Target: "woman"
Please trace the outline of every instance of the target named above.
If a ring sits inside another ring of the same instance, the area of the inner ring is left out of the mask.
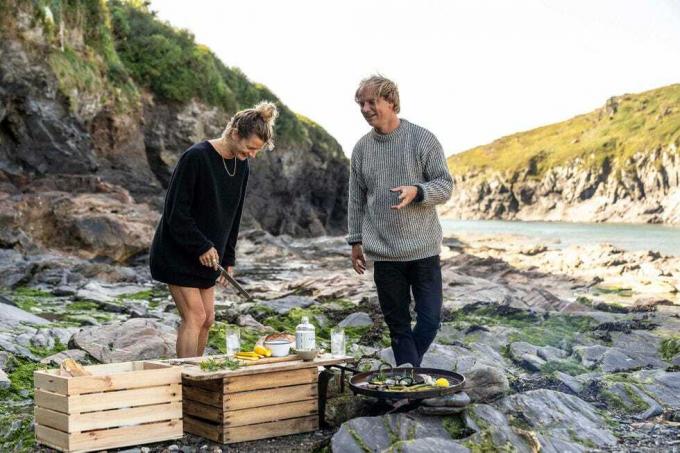
[[[235,263],[235,251],[249,170],[247,159],[255,157],[263,147],[271,148],[273,144],[273,125],[278,114],[275,104],[263,102],[254,107],[236,113],[227,125],[221,137],[192,145],[180,158],[173,173],[166,196],[163,213],[154,237],[150,253],[150,269],[153,278],[166,284],[181,316],[176,349],[178,357],[202,356],[207,342],[209,330],[214,321],[214,288],[216,281],[225,286],[227,281],[216,271],[219,263],[231,274]]]

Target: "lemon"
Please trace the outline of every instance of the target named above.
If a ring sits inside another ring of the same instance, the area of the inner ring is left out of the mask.
[[[443,378],[439,378],[435,381],[434,385],[437,387],[449,387],[449,382],[447,379]]]
[[[256,354],[268,357],[271,356],[271,352],[270,350],[259,345],[256,345],[254,349],[254,351]]]

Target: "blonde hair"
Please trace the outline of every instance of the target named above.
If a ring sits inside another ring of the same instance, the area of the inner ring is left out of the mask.
[[[240,138],[249,138],[253,133],[265,142],[264,148],[268,149],[272,149],[274,145],[273,138],[275,121],[278,116],[278,109],[274,103],[267,101],[262,101],[252,108],[243,110],[236,113],[229,121],[222,134],[222,138],[225,139],[235,130]]]
[[[359,95],[360,91],[367,87],[371,87],[375,88],[375,93],[377,97],[381,97],[387,101],[393,104],[395,113],[400,113],[400,102],[398,88],[396,84],[391,80],[379,74],[375,74],[361,81],[355,93],[355,101],[359,103]]]

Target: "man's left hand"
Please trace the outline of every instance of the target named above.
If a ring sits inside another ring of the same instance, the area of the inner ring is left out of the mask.
[[[395,188],[390,189],[390,191],[395,192],[400,192],[398,199],[399,203],[390,207],[393,209],[402,209],[408,205],[416,198],[418,191],[416,186],[400,186]]]
[[[230,285],[224,276],[220,274],[217,280],[218,284],[223,287],[226,287]],[[230,276],[233,276],[233,272],[234,268],[233,266],[229,266],[225,269]]]

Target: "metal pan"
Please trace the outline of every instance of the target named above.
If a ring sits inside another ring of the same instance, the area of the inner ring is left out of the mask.
[[[405,399],[414,400],[444,396],[456,393],[462,391],[465,381],[464,376],[458,373],[441,369],[423,368],[396,368],[381,372],[389,378],[397,379],[405,375],[412,375],[423,374],[430,375],[433,379],[442,378],[446,378],[449,382],[449,387],[428,389],[420,391],[403,392],[382,390],[373,388],[369,388],[369,381],[379,374],[381,371],[374,371],[355,374],[349,379],[349,385],[353,392],[382,399],[393,400]]]

